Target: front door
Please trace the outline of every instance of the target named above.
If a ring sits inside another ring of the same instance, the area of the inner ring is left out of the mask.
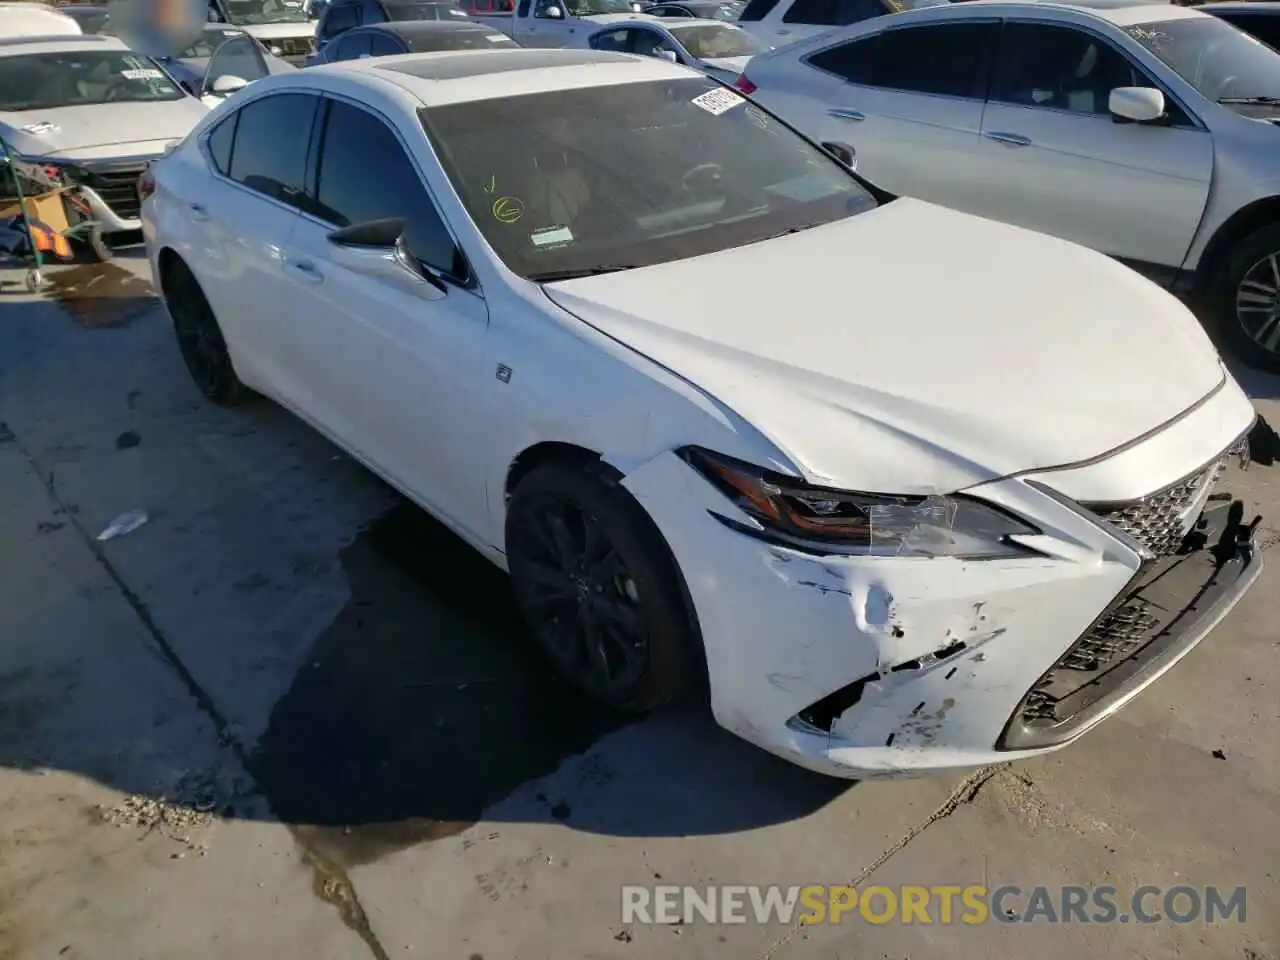
[[[982,125],[982,148],[989,179],[980,214],[1056,235],[1121,258],[1176,269],[1184,259],[1207,202],[1213,167],[1212,136],[1166,97],[1171,121],[1167,126],[1116,122],[1107,108],[1112,88],[1157,85],[1115,46],[1093,34],[1065,25],[1009,22],[1003,30],[998,67]]]
[[[386,118],[346,101],[332,98],[329,102],[307,214],[301,216],[290,248],[306,278],[295,306],[297,333],[295,346],[316,400],[313,413],[322,426],[434,512],[474,531],[488,523],[486,491],[480,471],[481,448],[472,422],[478,408],[474,394],[490,384],[494,373],[486,358],[488,311],[479,290],[465,282],[468,268],[445,225],[406,142]],[[405,218],[408,252],[444,280],[442,290],[409,271],[393,276],[364,273],[338,262],[328,234],[346,225],[391,217]]]
[[[806,131],[819,140],[845,142],[856,148],[859,172],[877,186],[892,193],[920,198],[963,210],[972,209],[976,201],[974,186],[984,175],[979,163],[979,135],[991,57],[999,31],[998,20],[971,21],[892,28],[820,51],[809,58],[811,66],[831,74],[834,81],[819,103],[809,108],[815,123]]]

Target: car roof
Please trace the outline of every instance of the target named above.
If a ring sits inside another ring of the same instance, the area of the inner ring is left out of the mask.
[[[128,46],[118,38],[104,35],[90,34],[86,35],[62,35],[11,37],[0,38],[0,56],[13,56],[32,53],[66,52],[96,48],[100,49],[129,50]]]
[[[309,87],[311,79],[342,73],[347,81],[375,90],[390,82],[428,107],[584,87],[662,80],[698,78],[702,73],[657,58],[585,49],[507,49],[431,52],[342,61],[308,68],[288,75],[290,88]]]
[[[970,0],[970,2],[944,4],[918,8],[893,15],[892,20],[930,21],[935,18],[964,17],[978,8],[1013,15],[1031,10],[1057,10],[1082,14],[1123,27],[1138,24],[1209,16],[1194,7],[1178,6],[1163,0],[1011,0]]]
[[[422,36],[450,32],[484,32],[489,33],[500,32],[485,24],[474,21],[453,20],[455,21],[402,21],[371,24],[354,28],[350,31],[389,33],[411,40]]]

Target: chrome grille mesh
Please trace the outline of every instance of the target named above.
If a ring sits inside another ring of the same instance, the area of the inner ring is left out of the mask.
[[[1247,458],[1247,440],[1242,439],[1209,464],[1190,476],[1161,491],[1133,501],[1117,504],[1085,504],[1093,513],[1125,533],[1154,556],[1167,556],[1177,552],[1195,519],[1191,514],[1199,501],[1210,492],[1232,460]]]

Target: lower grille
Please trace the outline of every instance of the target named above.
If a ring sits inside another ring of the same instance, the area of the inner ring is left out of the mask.
[[[1193,474],[1158,492],[1126,503],[1098,504],[1081,504],[1093,513],[1125,533],[1154,557],[1170,556],[1176,552],[1189,530],[1195,515],[1233,459],[1239,460],[1248,458],[1247,437],[1239,441],[1213,461]]]
[[[83,183],[97,194],[115,215],[123,219],[136,219],[140,216],[141,202],[137,189],[138,178],[147,168],[147,162],[140,161],[124,164],[114,164],[108,167],[86,167],[90,177]]]
[[[1067,742],[1105,714],[1107,706],[1157,673],[1201,639],[1212,625],[1255,580],[1262,563],[1252,547],[1252,526],[1241,523],[1243,503],[1214,499],[1198,518],[1192,535],[1182,539],[1179,554],[1147,561],[1126,590],[1040,678],[1016,708],[997,747],[1006,750],[1028,749]]]

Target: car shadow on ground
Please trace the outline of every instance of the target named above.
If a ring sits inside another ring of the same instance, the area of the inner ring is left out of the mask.
[[[805,816],[834,799],[851,785],[801,771],[718,729],[697,697],[642,720],[602,709],[560,683],[532,646],[513,603],[507,576],[416,506],[402,501],[341,552],[351,596],[277,705],[248,765],[280,818],[306,834],[308,845],[343,867],[368,861],[396,848],[459,832],[477,821],[558,821],[577,830],[611,835],[680,836],[741,831]]]

